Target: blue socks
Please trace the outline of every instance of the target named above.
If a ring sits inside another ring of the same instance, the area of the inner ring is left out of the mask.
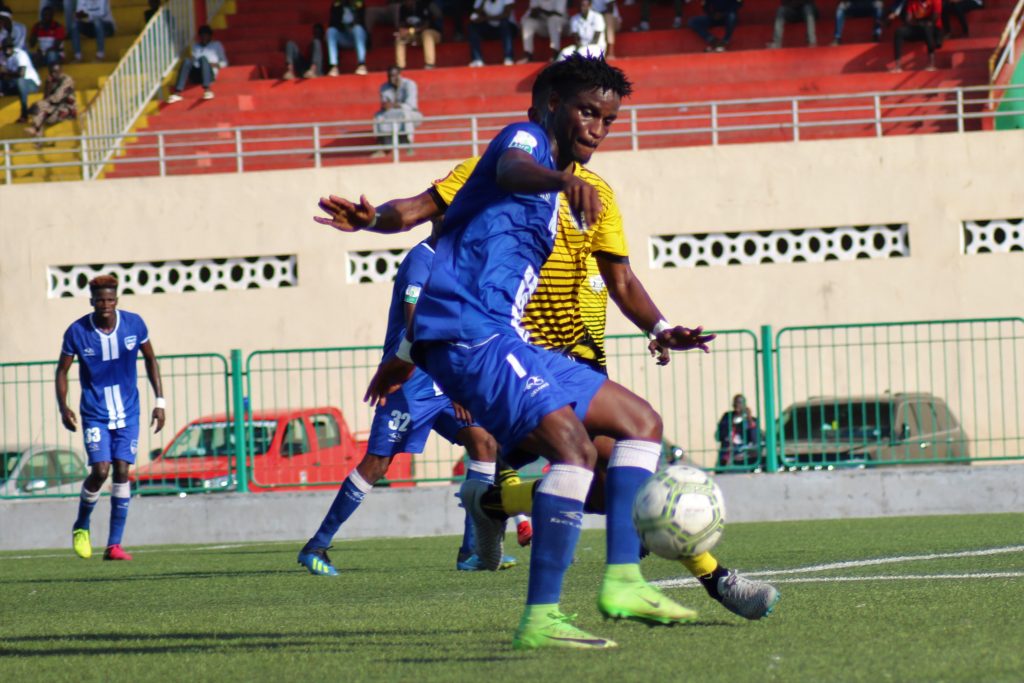
[[[112,483],[110,523],[108,546],[120,545],[122,540],[127,518],[130,498],[130,483]]]
[[[469,460],[466,476],[466,480],[478,480],[493,484],[495,479],[496,465],[494,462],[487,463]],[[465,514],[464,527],[464,533],[459,552],[460,557],[474,554],[475,539],[472,521],[468,512]]]
[[[632,521],[632,505],[638,490],[656,469],[661,451],[661,443],[634,440],[621,440],[616,443],[609,463],[606,482],[606,521],[607,565],[634,564],[639,561],[641,543]]]
[[[78,511],[78,515],[72,529],[84,529],[88,530],[90,527],[90,518],[100,496],[100,491],[89,491],[83,482],[81,491]]]
[[[303,550],[329,547],[335,535],[341,526],[356,510],[372,487],[360,474],[357,470],[353,470],[345,480],[330,507],[316,534],[307,543]]]
[[[593,472],[581,467],[555,463],[538,487],[534,497],[532,515],[534,532],[533,536],[527,599],[527,605],[558,603],[565,573],[572,562],[574,551],[579,539],[583,518],[583,504],[593,478]]]

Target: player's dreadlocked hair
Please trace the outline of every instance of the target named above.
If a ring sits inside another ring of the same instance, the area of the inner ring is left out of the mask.
[[[89,281],[89,286],[90,292],[94,292],[105,289],[112,289],[116,291],[118,288],[119,283],[116,277],[112,275],[100,275]]]
[[[615,92],[621,99],[632,94],[633,85],[621,70],[608,64],[603,57],[589,57],[576,53],[545,68],[537,77],[533,86],[534,102],[540,95],[544,100],[542,92],[553,90],[563,99],[571,97],[582,91],[595,90]]]

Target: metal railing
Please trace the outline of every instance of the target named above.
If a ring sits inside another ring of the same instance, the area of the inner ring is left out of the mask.
[[[98,94],[82,117],[82,135],[77,153],[80,158],[82,178],[89,180],[96,178],[108,160],[117,153],[140,114],[158,91],[164,78],[171,72],[183,50],[188,46],[194,32],[193,0],[168,0],[151,19],[101,88]],[[5,146],[5,162],[10,152]]]
[[[501,127],[522,118],[522,111],[468,115],[427,117],[417,129],[414,144],[400,144],[396,130],[388,145],[378,145],[372,133],[372,120],[341,121],[146,132],[128,132],[47,139],[46,161],[35,161],[31,155],[37,139],[3,141],[3,176],[8,184],[19,175],[42,169],[81,168],[83,178],[96,178],[103,169],[130,169],[134,175],[172,175],[192,173],[199,169],[238,173],[269,168],[299,168],[367,161],[371,153],[385,153],[394,163],[412,159],[411,151],[454,159],[478,154]],[[999,102],[1024,102],[1024,85],[999,85],[773,98],[767,98],[625,106],[620,114],[620,122],[604,144],[605,149],[635,150],[664,147],[762,141],[792,141],[854,137],[878,137],[918,133],[922,130],[959,132],[981,129],[982,121],[1016,113],[993,111]],[[130,142],[126,153],[114,159],[79,153],[80,148],[114,150]]]
[[[1024,27],[1024,0],[1019,0],[1014,9],[1001,36],[998,44],[990,58],[988,64],[991,84],[998,84],[1004,66],[1011,66],[1016,62],[1017,42]]]

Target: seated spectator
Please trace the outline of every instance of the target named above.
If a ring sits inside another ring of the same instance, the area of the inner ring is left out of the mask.
[[[402,77],[400,67],[393,66],[388,69],[388,80],[380,87],[380,100],[381,108],[374,117],[374,133],[380,145],[391,145],[396,134],[398,144],[411,144],[415,126],[422,122],[422,115],[418,108],[418,88],[414,81]],[[385,156],[385,150],[377,150],[372,156],[376,158]],[[409,150],[410,155],[414,152]]]
[[[450,20],[454,30],[452,40],[459,41],[465,40],[464,25],[472,7],[472,0],[440,0],[440,4],[443,17]]]
[[[776,14],[772,41],[766,45],[769,49],[782,47],[784,26],[787,23],[798,23],[802,21],[806,23],[807,39],[807,45],[813,47],[817,45],[816,34],[816,20],[818,12],[813,0],[781,0],[781,4]]]
[[[308,56],[304,56],[295,41],[288,41],[285,46],[286,70],[282,78],[286,80],[296,79],[296,73],[301,73],[304,80],[324,75],[323,46],[325,38],[325,31],[323,25],[319,23],[315,23],[312,28],[312,37],[307,51]]]
[[[561,38],[567,24],[567,0],[531,0],[526,14],[521,21],[521,31],[524,55],[519,61],[523,64],[533,60],[534,50],[534,38],[536,34],[549,38],[549,44],[553,57],[557,56],[561,48]]]
[[[334,77],[339,75],[338,48],[354,49],[357,57],[357,66],[354,72],[358,75],[366,75],[368,71],[365,65],[369,32],[366,27],[365,5],[363,0],[333,0],[330,9],[329,22],[326,34],[329,66],[328,75]]]
[[[13,20],[13,14],[8,10],[0,11],[0,43],[9,38],[11,39],[15,47],[19,49],[26,49],[27,30],[25,25]]]
[[[209,25],[204,25],[199,28],[198,35],[198,41],[191,46],[191,58],[184,59],[179,70],[174,93],[167,98],[167,103],[172,104],[182,100],[181,94],[189,81],[202,84],[204,91],[201,99],[208,100],[215,98],[211,87],[220,68],[228,66],[228,60],[222,44],[218,41],[212,39],[213,32]]]
[[[724,52],[731,39],[738,19],[738,12],[743,0],[703,0],[703,6],[704,14],[690,19],[687,25],[705,41],[706,45],[705,51]],[[717,38],[708,30],[712,27],[724,27],[724,33],[721,39]]]
[[[71,10],[70,14],[74,14],[74,0],[40,0],[39,5],[39,18],[42,19],[43,11],[48,7],[52,8],[55,12],[65,12],[65,3],[71,5]],[[68,17],[64,17],[66,23],[68,21]]]
[[[947,37],[951,35],[952,27],[952,16],[956,17],[961,27],[963,37],[969,36],[969,29],[966,16],[968,13],[983,8],[983,0],[955,0],[949,1],[943,0],[942,5],[941,19],[942,25],[945,29],[944,36]]]
[[[440,8],[433,0],[404,0],[399,9],[398,26],[395,36],[395,64],[403,70],[406,66],[406,51],[408,46],[417,46],[422,45],[424,54],[424,68],[431,69],[436,66],[436,46],[442,39],[442,16]]]
[[[116,29],[110,6],[110,0],[77,0],[77,6],[74,22],[68,21],[71,34],[72,44],[76,62],[82,60],[81,41],[81,35],[96,39],[97,44],[96,59],[101,60],[105,59],[105,38],[113,35]]]
[[[616,56],[614,50],[616,33],[621,27],[622,20],[618,10],[618,6],[615,0],[592,0],[592,9],[597,12],[601,13],[605,21],[605,39],[607,44],[606,59],[614,59]]]
[[[941,9],[941,0],[901,0],[889,15],[890,20],[900,19],[900,25],[894,30],[894,65],[890,68],[891,72],[897,73],[902,71],[901,60],[903,42],[907,40],[916,41],[924,41],[927,46],[928,58],[927,71],[936,71],[934,53],[939,45],[942,26]]]
[[[884,9],[883,0],[840,0],[836,7],[836,18],[834,38],[831,44],[835,46],[840,45],[845,21],[847,16],[860,17],[866,17],[870,16],[874,18],[874,25],[872,37],[873,41],[878,42],[881,38]]]
[[[650,6],[651,0],[642,0],[641,7],[641,21],[637,26],[633,27],[633,31],[650,31]],[[672,24],[672,29],[678,29],[683,27],[683,6],[684,2],[689,2],[689,0],[673,0],[674,13],[675,15]],[[633,4],[629,2],[625,4]]]
[[[46,127],[68,119],[73,119],[77,117],[76,99],[74,82],[70,75],[64,73],[60,61],[49,65],[48,78],[44,85],[44,94],[43,98],[31,106],[27,112],[29,125],[24,129],[28,134],[34,137],[42,136]]]
[[[504,58],[504,65],[513,65],[513,37],[516,31],[515,19],[513,14],[514,0],[475,0],[472,13],[470,14],[469,39],[471,50],[471,67],[479,67],[484,65],[481,44],[482,40],[500,38],[503,44]]]
[[[31,55],[35,64],[51,66],[62,61],[64,57],[63,50],[63,43],[67,37],[64,27],[54,20],[54,12],[52,7],[46,6],[43,10],[42,19],[34,25],[28,37],[28,44],[33,51]]]
[[[604,17],[598,12],[593,10],[591,0],[580,0],[580,12],[572,17],[570,24],[570,30],[574,43],[561,51],[560,58],[565,58],[577,52],[589,57],[603,57],[607,46],[604,36],[605,28]]]
[[[21,107],[18,123],[23,123],[27,122],[28,111],[27,102],[28,95],[39,91],[41,83],[38,75],[27,52],[15,46],[14,40],[8,36],[0,45],[2,56],[0,60],[0,94],[7,95],[18,95]]]
[[[757,465],[760,455],[760,434],[757,421],[742,394],[737,394],[733,400],[733,410],[723,414],[718,424],[716,435],[719,445],[717,467],[733,467],[741,465]]]

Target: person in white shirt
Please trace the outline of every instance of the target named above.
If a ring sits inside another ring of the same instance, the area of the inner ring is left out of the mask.
[[[567,0],[531,0],[526,16],[522,19],[521,28],[524,56],[519,63],[526,63],[533,60],[534,46],[534,35],[539,34],[549,38],[549,43],[553,55],[557,55],[561,48],[561,38],[567,23]]]
[[[194,83],[201,83],[204,91],[201,99],[208,100],[215,98],[211,87],[220,68],[228,66],[228,60],[223,46],[220,41],[212,40],[212,28],[208,25],[204,25],[199,28],[198,35],[198,41],[191,46],[191,58],[184,59],[179,70],[175,90],[166,100],[169,105],[182,100],[182,93],[190,79]]]
[[[601,14],[605,21],[605,37],[607,45],[606,56],[607,59],[614,59],[616,55],[614,50],[616,33],[621,27],[622,20],[617,5],[616,0],[593,0],[592,5],[592,10]]]
[[[515,19],[513,13],[515,0],[475,0],[473,9],[470,15],[469,36],[472,60],[468,66],[479,67],[484,65],[481,47],[481,40],[500,38],[503,44],[504,58],[504,65],[514,65],[513,54],[513,37],[516,31]]]
[[[27,35],[27,30],[25,25],[13,20],[12,14],[8,11],[0,11],[0,43],[9,38],[11,38],[16,48],[24,49]]]
[[[25,123],[28,119],[27,108],[27,99],[29,94],[38,92],[41,84],[39,76],[32,63],[31,59],[26,51],[16,47],[12,38],[6,37],[0,45],[2,50],[2,59],[0,59],[0,94],[7,95],[17,94],[21,105],[21,111],[18,123]]]
[[[570,32],[573,36],[574,44],[562,50],[559,57],[563,59],[574,53],[579,53],[592,58],[603,57],[607,46],[604,35],[606,26],[604,18],[599,12],[592,10],[591,0],[580,0],[580,13],[573,16],[570,22]]]
[[[97,60],[105,60],[105,38],[113,35],[116,29],[110,6],[110,0],[77,0],[77,8],[73,20],[66,17],[66,21],[69,26],[74,54],[76,61],[82,61],[81,35],[96,39],[97,46],[96,55]]]

